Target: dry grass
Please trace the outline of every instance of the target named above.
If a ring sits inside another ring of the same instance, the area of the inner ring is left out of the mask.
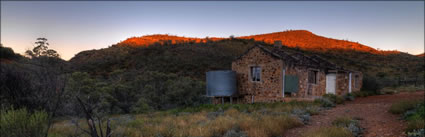
[[[288,129],[304,125],[298,119],[283,112],[289,113],[294,109],[300,109],[315,113],[319,104],[294,102],[292,103],[286,103],[274,104],[251,107],[246,107],[246,109],[239,109],[244,107],[237,106],[235,109],[231,107],[222,112],[218,112],[204,111],[188,113],[182,112],[175,114],[171,114],[167,112],[158,112],[147,114],[132,115],[133,118],[129,122],[121,124],[113,123],[114,134],[119,136],[140,137],[148,137],[160,135],[167,137],[185,137],[190,136],[203,137],[222,136],[230,130],[240,131],[251,137],[263,137],[282,136]],[[76,129],[72,126],[66,125],[65,122],[56,122],[51,132],[56,135],[65,135],[74,131],[71,130],[64,132],[63,128],[67,127],[71,129]]]
[[[391,104],[393,105],[391,106],[389,112],[393,113],[394,114],[401,114],[407,111],[415,108],[417,104],[421,103],[425,100],[404,100],[402,101]]]
[[[350,123],[354,122],[353,121],[353,118],[349,116],[340,116],[342,117],[337,117],[333,122],[332,120],[332,124],[339,127],[348,127]]]
[[[332,126],[330,127],[324,127],[314,130],[310,131],[303,135],[303,137],[353,137],[353,135],[350,131],[346,129],[341,127]]]

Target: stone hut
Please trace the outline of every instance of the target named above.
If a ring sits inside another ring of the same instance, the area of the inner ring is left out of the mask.
[[[357,71],[347,70],[324,59],[316,55],[309,56],[299,53],[285,51],[281,46],[270,46],[266,47],[261,45],[255,45],[239,57],[232,62],[232,70],[236,72],[237,93],[234,95],[225,99],[222,97],[214,97],[212,102],[218,104],[231,100],[235,103],[273,102],[282,102],[292,100],[313,100],[327,93],[339,95],[344,95],[348,93],[360,91],[362,84],[362,73]]]

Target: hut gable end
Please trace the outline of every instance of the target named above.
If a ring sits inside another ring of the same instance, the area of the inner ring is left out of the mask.
[[[270,54],[270,52],[264,50],[259,47],[254,47],[246,52],[245,54],[240,57],[232,63],[232,68],[237,74],[237,81],[238,91],[240,95],[247,96],[248,100],[250,95],[255,96],[268,96],[273,97],[282,95],[281,92],[282,87],[281,74],[283,62],[277,55]],[[254,71],[258,69],[253,68],[259,68],[260,72],[259,81],[253,80]]]

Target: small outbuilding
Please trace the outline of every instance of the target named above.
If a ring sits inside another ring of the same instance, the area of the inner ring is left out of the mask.
[[[232,74],[227,76],[232,76],[235,72],[236,88],[237,91],[225,96],[210,96],[214,93],[209,92],[210,97],[213,97],[213,103],[217,104],[224,103],[243,103],[266,102],[282,102],[292,100],[313,100],[327,93],[331,94],[342,95],[349,93],[360,91],[362,84],[362,73],[357,71],[347,70],[316,55],[311,56],[307,56],[301,53],[295,52],[287,52],[280,46],[269,46],[255,45],[249,49],[243,54],[232,62]],[[216,82],[221,80],[215,79],[213,85],[220,87]],[[213,73],[209,73],[209,77],[211,77]],[[232,78],[225,77],[227,80]],[[207,85],[210,83],[207,79]],[[231,87],[229,84],[225,87]],[[214,88],[209,86],[208,89]]]

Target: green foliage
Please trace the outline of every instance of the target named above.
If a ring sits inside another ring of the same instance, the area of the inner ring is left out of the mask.
[[[425,125],[425,104],[424,102],[420,102],[422,103],[417,104],[415,108],[414,110],[413,108],[413,114],[408,115],[406,119],[408,122],[408,126],[406,130],[408,132],[420,129],[424,129]]]
[[[141,113],[148,112],[152,110],[165,109],[198,105],[203,104],[207,102],[207,98],[202,96],[204,90],[205,84],[204,82],[187,77],[180,77],[174,74],[169,74],[153,71],[142,72],[117,70],[112,73],[109,79],[105,80],[93,78],[86,72],[74,72],[70,77],[66,89],[70,95],[80,96],[83,100],[89,104],[96,104],[98,111],[109,113]]]
[[[133,113],[145,113],[153,110],[152,109],[146,102],[147,102],[146,99],[142,98],[141,98],[132,106],[131,111]]]
[[[326,98],[333,102],[333,103],[338,104],[343,104],[345,100],[343,97],[335,95],[336,94],[327,94],[323,95],[323,98]]]
[[[48,116],[46,112],[40,111],[36,111],[33,113],[28,112],[26,109],[18,109],[16,110],[12,108],[13,109],[7,110],[2,109],[0,113],[1,113],[0,122],[0,132],[2,135],[6,135],[9,137],[43,137],[46,135],[47,127],[47,122]]]
[[[321,97],[323,98],[315,99],[314,101],[315,103],[320,104],[321,104],[322,107],[335,107],[335,104],[343,104],[345,102],[345,98],[343,98],[343,97],[332,94],[326,94]]]
[[[410,117],[408,121],[408,125],[407,126],[406,131],[409,132],[420,129],[424,129],[425,125],[425,121],[424,117],[420,117],[417,115]]]
[[[273,46],[260,41],[233,38],[215,41],[199,42],[178,42],[162,41],[148,46],[136,47],[129,45],[118,44],[105,49],[85,51],[81,52],[70,60],[70,64],[75,71],[86,72],[94,79],[105,84],[104,90],[108,93],[106,98],[110,104],[110,112],[124,113],[149,111],[151,109],[165,109],[186,106],[196,106],[199,104],[208,102],[205,98],[201,98],[205,91],[205,72],[212,70],[226,70],[231,69],[231,64],[234,59],[242,54],[249,48],[256,44],[260,44],[267,47]],[[371,93],[353,93],[353,97],[358,95],[363,96],[375,94],[388,82],[380,82],[381,79],[394,80],[398,69],[404,66],[400,64],[394,64],[394,61],[386,62],[389,59],[402,62],[406,62],[410,66],[415,68],[419,65],[423,65],[423,61],[416,57],[405,54],[391,54],[385,55],[366,53],[366,52],[333,50],[321,51],[309,51],[287,47],[281,47],[286,51],[291,52],[300,52],[310,55],[318,55],[335,63],[345,68],[362,71],[364,74],[363,90]],[[334,97],[331,102],[338,103],[343,103],[343,98],[339,97]],[[143,111],[136,110],[135,104],[139,104]],[[408,72],[413,74],[413,70],[408,69]],[[376,75],[377,70],[382,73]],[[143,107],[145,103],[150,107]],[[404,75],[404,72],[396,75]],[[138,100],[142,98],[143,102]]]
[[[315,99],[314,102],[320,104],[321,104],[321,106],[326,108],[335,107],[335,103],[330,100],[331,99],[325,98],[318,98],[320,99]]]
[[[390,112],[394,114],[404,114],[404,118],[407,120],[408,126],[406,130],[406,131],[410,133],[411,131],[412,133],[418,130],[424,129],[425,125],[425,104],[424,100],[406,100],[398,102],[392,104],[389,111]]]
[[[375,77],[365,76],[363,78],[363,82],[362,82],[363,84],[361,90],[362,91],[367,91],[372,93],[375,94],[379,93],[379,91],[382,87],[383,86],[379,83],[378,82],[376,78]]]
[[[201,96],[204,92],[205,83],[188,77],[180,77],[174,74],[167,74],[159,72],[153,71],[149,71],[144,73],[137,77],[134,84],[139,85],[142,97],[146,99],[148,104],[155,109],[164,109],[175,108],[179,106],[191,106],[206,103],[206,98]]]

